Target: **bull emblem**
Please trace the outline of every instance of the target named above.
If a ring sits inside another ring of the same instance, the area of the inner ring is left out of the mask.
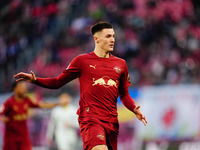
[[[111,87],[115,87],[118,88],[117,83],[117,81],[115,81],[106,76],[103,77],[96,80],[94,79],[96,78],[93,78],[93,82],[92,86],[98,85],[102,85],[107,88],[113,86]]]

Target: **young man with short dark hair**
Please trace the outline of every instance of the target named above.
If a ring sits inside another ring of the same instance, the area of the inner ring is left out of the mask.
[[[113,51],[115,40],[115,33],[113,27],[110,23],[106,22],[99,22],[91,27],[91,32],[93,36],[95,44],[95,48],[94,51],[89,53],[80,55],[74,58],[66,69],[58,77],[54,78],[36,78],[34,73],[29,74],[21,72],[14,76],[17,80],[24,80],[28,82],[34,83],[40,86],[47,88],[59,88],[75,78],[79,78],[80,84],[80,95],[79,108],[77,112],[80,129],[83,142],[83,150],[117,150],[117,140],[119,129],[118,117],[117,110],[117,99],[119,94],[121,100],[126,107],[136,115],[139,120],[140,120],[146,125],[147,121],[144,115],[140,110],[140,106],[136,106],[134,101],[129,94],[128,90],[128,86],[130,86],[130,81],[127,66],[125,60],[114,56],[110,53]]]

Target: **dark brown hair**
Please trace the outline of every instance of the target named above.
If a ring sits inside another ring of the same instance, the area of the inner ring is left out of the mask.
[[[13,81],[11,87],[12,92],[18,84],[18,83],[23,82],[25,81]]]
[[[109,23],[104,21],[100,21],[102,22],[99,22],[93,25],[90,30],[93,36],[96,32],[97,32],[102,30],[106,28],[113,28],[113,26]]]

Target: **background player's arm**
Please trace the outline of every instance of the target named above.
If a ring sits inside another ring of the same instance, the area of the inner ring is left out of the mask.
[[[55,107],[59,105],[62,106],[62,104],[63,106],[62,101],[59,101],[55,103],[46,102],[40,101],[38,104],[38,105],[40,108],[44,108],[49,109]],[[63,103],[64,103],[64,102],[63,101]]]
[[[9,106],[9,102],[7,100],[4,104],[0,105],[0,121],[5,123],[9,121],[10,120],[8,116],[5,115],[8,110]]]
[[[9,117],[2,115],[0,115],[0,121],[5,123],[9,121]]]

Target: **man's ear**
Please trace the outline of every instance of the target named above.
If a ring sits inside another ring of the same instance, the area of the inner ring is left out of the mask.
[[[94,41],[97,43],[99,43],[99,38],[96,36],[94,36]]]

